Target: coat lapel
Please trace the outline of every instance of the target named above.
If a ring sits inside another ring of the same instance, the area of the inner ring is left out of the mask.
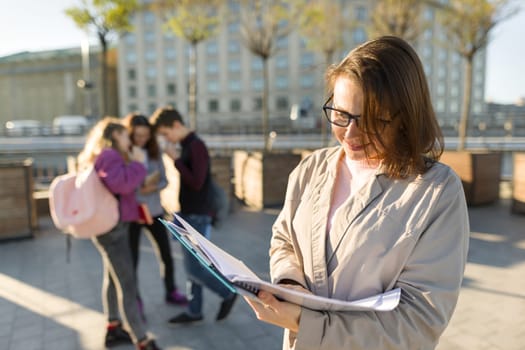
[[[335,179],[337,163],[343,149],[339,152],[334,152],[328,159],[327,157],[325,171],[317,176],[313,194],[311,198],[313,203],[312,208],[312,228],[310,232],[311,235],[310,240],[311,244],[312,264],[311,268],[312,270],[314,294],[324,296],[328,296],[327,272],[326,265],[326,232],[328,216]]]

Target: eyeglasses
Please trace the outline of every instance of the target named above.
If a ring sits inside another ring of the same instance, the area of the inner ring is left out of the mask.
[[[332,106],[331,102],[333,98],[332,94],[324,104],[322,108],[327,119],[331,123],[340,127],[347,127],[353,119],[355,122],[356,126],[359,126],[359,120],[362,115],[354,115],[342,110],[337,109]]]

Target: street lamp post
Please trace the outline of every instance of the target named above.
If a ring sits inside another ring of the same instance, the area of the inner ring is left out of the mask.
[[[84,39],[81,43],[82,69],[83,79],[77,81],[77,86],[84,91],[85,100],[84,105],[84,112],[86,116],[91,117],[93,113],[92,106],[91,92],[93,87],[90,76],[90,45],[88,39]]]

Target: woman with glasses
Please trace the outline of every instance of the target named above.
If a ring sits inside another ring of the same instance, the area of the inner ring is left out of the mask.
[[[334,311],[312,310],[279,300],[269,293],[259,292],[260,304],[247,299],[259,319],[286,329],[282,349],[433,349],[452,316],[458,297],[467,256],[469,231],[467,209],[461,182],[451,169],[438,161],[443,149],[443,138],[432,107],[428,87],[422,65],[414,50],[404,40],[394,37],[382,37],[365,43],[351,51],[339,64],[329,67],[326,76],[329,98],[322,108],[340,146],[317,150],[302,162],[290,175],[284,206],[273,227],[270,251],[271,281],[294,288],[304,289],[316,295],[343,300],[356,300],[398,288],[402,291],[400,304],[393,311]]]

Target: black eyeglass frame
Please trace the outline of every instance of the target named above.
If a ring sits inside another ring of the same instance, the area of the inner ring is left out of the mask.
[[[355,126],[359,126],[359,120],[361,116],[362,115],[354,115],[346,111],[342,110],[329,106],[328,107],[328,103],[333,99],[333,93],[326,101],[323,105],[322,108],[326,118],[330,123],[340,127],[346,127],[350,124],[353,119],[357,125]],[[346,117],[345,121],[344,123],[340,123],[333,121],[330,117],[330,113],[332,112],[336,112],[341,114]]]

